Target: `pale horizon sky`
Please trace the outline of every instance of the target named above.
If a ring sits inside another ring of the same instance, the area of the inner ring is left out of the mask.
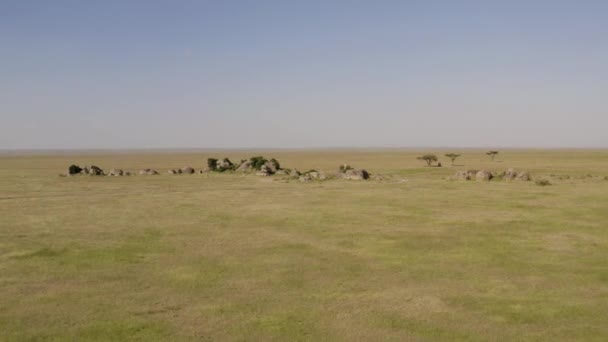
[[[308,148],[331,147],[608,147],[608,1],[170,1],[59,1],[0,0],[0,149],[183,148]]]

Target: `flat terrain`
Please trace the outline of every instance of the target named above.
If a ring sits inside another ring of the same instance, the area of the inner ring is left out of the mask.
[[[0,340],[264,340],[287,341],[304,340],[485,341],[489,340],[604,341],[608,338],[608,179],[608,150],[503,150],[494,163],[479,150],[462,150],[457,163],[465,166],[426,168],[415,157],[426,151],[442,155],[448,151],[376,150],[322,150],[318,151],[207,151],[180,153],[160,152],[0,155]],[[236,174],[166,175],[167,169],[187,166],[204,168],[207,157],[245,158],[258,154],[277,158],[284,167],[333,171],[344,162],[384,177],[367,181],[336,180],[310,183]],[[498,171],[511,168],[530,171],[533,178],[547,178],[554,185],[542,187],[532,182],[471,182],[447,180],[456,170],[485,168]],[[156,168],[161,176],[104,177],[59,177],[71,163],[137,171],[142,168]]]

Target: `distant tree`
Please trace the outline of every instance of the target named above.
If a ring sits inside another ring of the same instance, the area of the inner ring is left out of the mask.
[[[491,150],[492,151],[488,151],[486,154],[490,156],[492,161],[494,161],[495,156],[499,153],[499,151]]]
[[[426,162],[427,164],[427,166],[432,166],[432,163],[438,161],[438,159],[436,155],[432,154],[426,154],[424,155],[416,158],[419,160],[422,160]]]
[[[451,162],[452,167],[454,164],[455,159],[456,159],[460,156],[462,155],[459,154],[449,153],[444,155],[449,158],[450,158]]]

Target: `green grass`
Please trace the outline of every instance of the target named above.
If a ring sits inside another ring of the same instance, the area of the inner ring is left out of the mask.
[[[463,150],[457,163],[465,166],[426,168],[415,157],[427,151],[396,150],[324,150],[316,151],[243,151],[184,153],[100,153],[52,155],[0,155],[0,340],[14,341],[29,340],[339,340],[542,341],[605,340],[608,329],[608,150],[504,150],[493,163],[481,150]],[[188,165],[204,169],[208,157],[241,160],[254,154],[278,159],[283,167],[331,172],[346,163],[383,177],[363,182],[339,180],[306,183],[241,174],[167,175],[166,170]],[[459,169],[505,170],[510,167],[531,172],[533,179],[548,179],[552,186],[541,187],[532,182],[466,182],[447,179]],[[160,176],[104,177],[58,177],[71,163],[137,171],[148,166],[162,172]],[[428,151],[441,156],[448,151]]]

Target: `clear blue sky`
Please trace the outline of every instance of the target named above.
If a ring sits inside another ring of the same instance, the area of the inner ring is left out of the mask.
[[[56,1],[0,0],[0,148],[290,147],[405,146],[504,147],[608,147],[608,1],[162,1]]]

